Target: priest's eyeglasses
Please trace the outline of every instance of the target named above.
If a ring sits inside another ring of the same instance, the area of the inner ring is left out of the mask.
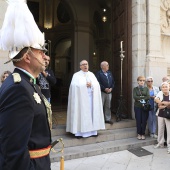
[[[83,64],[81,64],[81,66],[85,66],[89,64],[85,63]]]

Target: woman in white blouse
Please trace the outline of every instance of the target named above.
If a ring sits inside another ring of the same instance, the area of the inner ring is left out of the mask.
[[[170,99],[169,84],[167,82],[163,82],[161,85],[161,91],[157,94],[155,98],[155,102],[158,103],[159,110],[158,115],[158,140],[157,138],[158,144],[155,145],[154,148],[163,148],[164,146],[164,132],[165,126],[166,124],[167,130],[167,145],[168,149],[167,152],[170,153],[170,119],[165,118],[164,116],[163,109],[167,107],[169,107],[170,109]]]

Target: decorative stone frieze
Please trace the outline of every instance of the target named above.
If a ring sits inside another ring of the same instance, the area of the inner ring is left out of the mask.
[[[160,8],[161,12],[160,14],[161,26],[161,33],[168,34],[170,35],[170,0],[161,0]]]

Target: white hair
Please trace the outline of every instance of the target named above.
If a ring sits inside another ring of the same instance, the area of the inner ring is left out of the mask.
[[[101,62],[100,66],[102,67],[103,65],[107,65],[109,63],[106,61],[102,61],[104,62]]]
[[[149,76],[146,78],[146,82],[147,81],[150,79],[152,79],[153,82],[153,77]]]
[[[167,85],[169,89],[169,83],[168,82],[164,82],[162,83],[161,84],[161,88],[163,85]]]
[[[80,63],[80,67],[81,66],[83,61],[86,61],[88,63],[86,60],[82,60]]]

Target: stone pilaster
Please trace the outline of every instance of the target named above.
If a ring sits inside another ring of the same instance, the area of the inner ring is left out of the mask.
[[[145,75],[146,73],[146,62],[145,64],[146,56],[146,17],[146,4],[144,0],[132,0],[132,82],[133,80],[132,85],[133,87],[137,85],[136,80],[139,75]]]
[[[144,0],[132,0],[132,90],[136,85],[137,87],[137,77],[140,75],[146,75],[146,40],[147,42],[146,35],[146,1]],[[134,118],[134,110],[132,105],[132,118]],[[135,101],[133,99],[132,97],[132,101]],[[135,102],[131,102],[133,103]]]
[[[160,4],[161,0],[148,0],[147,2],[146,0],[147,16],[147,25],[146,30],[147,40],[146,45],[147,43],[146,56],[146,76],[152,76],[154,79],[154,84],[157,86],[159,86],[162,80],[162,76],[163,77],[167,75],[167,64],[166,59],[164,55],[162,55],[162,51],[161,34],[161,17]]]

